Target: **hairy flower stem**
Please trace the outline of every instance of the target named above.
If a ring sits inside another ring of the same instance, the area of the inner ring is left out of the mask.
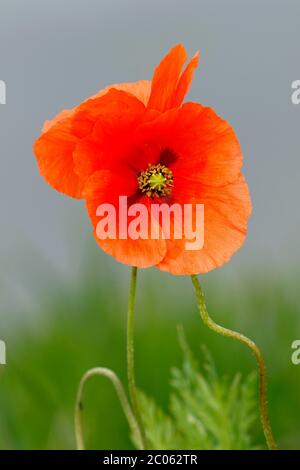
[[[92,377],[97,375],[106,377],[111,380],[114,386],[130,428],[132,434],[138,437],[141,442],[141,437],[138,424],[132,411],[122,384],[116,374],[109,369],[100,367],[88,370],[83,376],[80,383],[77,395],[75,410],[75,429],[76,445],[78,450],[85,450],[83,435],[81,420],[81,416],[83,408],[83,394],[86,383]]]
[[[232,338],[248,346],[254,354],[258,363],[259,373],[259,387],[260,391],[259,396],[261,421],[268,448],[272,450],[276,450],[277,446],[274,439],[268,415],[268,406],[266,392],[266,366],[261,352],[254,342],[245,336],[239,333],[223,327],[215,323],[210,317],[206,307],[204,295],[197,276],[192,274],[191,278],[195,289],[196,298],[201,318],[206,326],[217,333],[224,336]]]
[[[128,305],[127,328],[127,371],[129,394],[132,407],[136,420],[138,424],[141,437],[142,444],[142,448],[145,449],[147,448],[145,433],[139,407],[136,385],[135,384],[134,356],[134,306],[136,289],[137,275],[137,268],[132,266],[131,275],[131,279],[129,296]]]

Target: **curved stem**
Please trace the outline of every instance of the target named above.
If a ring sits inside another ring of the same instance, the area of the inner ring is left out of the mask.
[[[259,396],[261,421],[268,448],[272,450],[276,450],[277,446],[274,439],[269,419],[267,398],[266,393],[266,366],[261,352],[254,342],[245,336],[239,333],[223,327],[215,323],[210,317],[206,307],[204,295],[197,276],[193,275],[191,276],[195,291],[196,297],[200,315],[204,323],[212,330],[221,335],[232,338],[248,346],[254,354],[256,358],[259,370],[259,385],[260,391]]]
[[[127,328],[127,370],[128,382],[129,394],[131,403],[136,420],[139,426],[140,433],[142,440],[142,444],[144,450],[147,447],[146,442],[145,433],[140,413],[139,406],[135,381],[134,358],[134,306],[136,289],[137,275],[137,268],[132,266],[131,273],[131,279],[129,296],[128,305]]]
[[[75,431],[77,450],[84,450],[84,441],[81,420],[81,416],[83,408],[83,393],[86,382],[92,377],[97,375],[107,377],[113,384],[132,433],[134,435],[138,437],[139,441],[141,441],[141,436],[138,424],[132,411],[122,384],[117,375],[109,369],[100,367],[88,370],[83,376],[80,382],[76,400],[75,413]]]

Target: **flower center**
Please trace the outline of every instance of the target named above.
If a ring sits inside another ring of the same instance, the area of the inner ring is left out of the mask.
[[[168,196],[171,192],[173,185],[173,175],[172,171],[165,166],[161,164],[153,165],[149,164],[147,169],[141,172],[138,176],[138,183],[140,191],[146,195],[151,198]]]

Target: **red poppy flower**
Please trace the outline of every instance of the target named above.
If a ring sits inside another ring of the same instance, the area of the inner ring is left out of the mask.
[[[247,185],[241,173],[242,153],[233,129],[210,108],[196,103],[182,103],[191,83],[194,71],[198,64],[198,54],[193,57],[182,72],[187,56],[183,45],[178,45],[172,49],[155,70],[152,80],[109,86],[72,110],[64,111],[51,121],[45,123],[42,135],[36,141],[34,147],[41,175],[57,190],[72,197],[85,199],[97,241],[103,250],[123,263],[139,267],[156,266],[173,274],[193,274],[207,272],[225,263],[242,244],[246,235],[247,223],[251,210],[251,203]],[[127,196],[130,204],[140,202],[150,209],[152,204],[159,202],[169,204],[204,204],[204,245],[200,250],[190,251],[185,248],[186,238],[177,239],[173,235],[176,222],[173,218],[170,239],[123,239],[121,238],[100,240],[95,233],[99,217],[96,210],[101,204],[111,203],[119,213],[118,200],[120,195]]]

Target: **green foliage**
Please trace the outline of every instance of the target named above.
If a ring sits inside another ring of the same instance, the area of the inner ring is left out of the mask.
[[[78,253],[73,257],[78,278],[70,279],[55,271],[51,274],[49,260],[44,264],[31,252],[29,258],[15,268],[15,272],[20,274],[20,286],[35,302],[24,299],[14,310],[0,307],[0,338],[5,340],[7,345],[7,365],[0,367],[0,449],[75,449],[73,419],[76,393],[81,376],[88,368],[102,366],[113,369],[126,385],[126,315],[129,278],[129,270],[104,255],[96,246],[91,257],[83,251],[84,261],[77,267]],[[300,335],[300,316],[298,297],[299,274],[279,283],[274,279],[256,275],[247,279],[244,274],[238,283],[226,278],[225,269],[207,276],[203,281],[210,314],[218,323],[244,333],[255,340],[265,355],[268,373],[268,398],[272,425],[280,449],[299,449],[300,436],[299,423],[299,386],[300,367],[291,363],[291,343]],[[169,427],[149,425],[156,447],[171,447],[169,433],[180,428],[170,410],[170,365],[178,366],[186,381],[188,376],[181,365],[182,357],[177,338],[176,324],[182,323],[192,350],[196,352],[199,344],[206,344],[216,361],[219,375],[233,377],[237,370],[245,377],[256,367],[255,360],[245,347],[215,334],[201,324],[189,279],[185,277],[173,277],[159,271],[146,269],[139,272],[136,305],[135,344],[136,383],[151,396],[169,418]],[[129,438],[128,426],[110,382],[98,377],[91,380],[86,387],[84,399],[83,424],[86,447],[90,449],[132,449],[133,445]],[[251,434],[253,442],[264,443],[260,422],[256,420]],[[201,367],[200,375],[213,387],[206,368]],[[5,283],[0,282],[0,294],[3,299]],[[185,426],[191,434],[193,427],[186,425],[185,415],[182,411]],[[11,298],[17,297],[14,284]],[[246,419],[236,421],[246,426]],[[156,403],[152,415],[158,411]],[[149,402],[146,409],[151,415]]]
[[[183,363],[181,368],[173,368],[171,375],[171,390],[168,413],[164,412],[153,399],[140,391],[141,410],[148,440],[152,449],[204,449],[245,450],[254,448],[252,432],[254,424],[258,417],[257,408],[256,387],[257,383],[256,374],[251,374],[243,380],[240,374],[235,375],[231,381],[226,377],[219,377],[210,354],[204,348],[205,363],[202,371],[190,350],[181,331],[179,336],[183,354]]]

